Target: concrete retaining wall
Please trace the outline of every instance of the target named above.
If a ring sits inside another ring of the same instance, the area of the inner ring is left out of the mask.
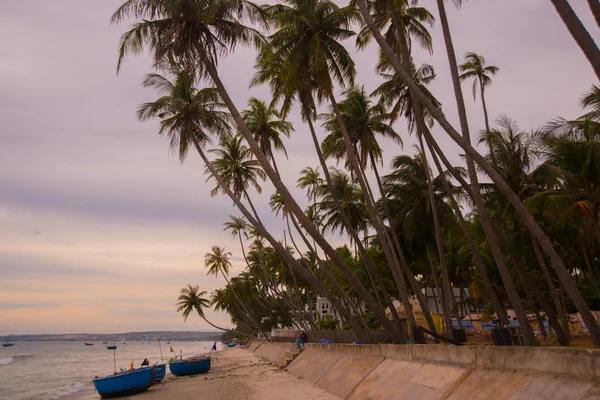
[[[297,356],[287,369],[290,374],[306,380],[341,398],[354,400],[399,399],[487,399],[493,398],[516,399],[600,399],[600,350],[551,348],[507,347],[485,347],[426,345],[353,345],[341,344],[321,345],[308,343],[304,352]],[[275,343],[262,343],[254,350],[262,357],[267,359],[281,357],[291,347]]]

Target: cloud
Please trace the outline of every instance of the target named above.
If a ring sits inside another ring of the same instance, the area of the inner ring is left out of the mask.
[[[168,139],[157,136],[157,121],[139,123],[134,115],[138,104],[155,99],[156,93],[140,86],[144,74],[151,71],[151,59],[146,55],[127,59],[120,74],[116,74],[117,44],[128,24],[109,25],[110,16],[123,0],[92,1],[62,0],[58,8],[54,2],[5,0],[0,7],[0,37],[9,39],[0,41],[0,205],[0,333],[56,331],[116,331],[150,329],[201,329],[209,326],[195,317],[185,324],[173,308],[180,288],[191,283],[210,291],[223,285],[223,279],[204,276],[203,255],[215,244],[234,252],[234,275],[244,268],[238,240],[223,230],[222,223],[238,213],[226,197],[209,197],[213,182],[206,183],[200,158],[191,153],[183,165],[168,151]],[[457,55],[473,50],[484,55],[490,63],[502,68],[486,94],[491,117],[507,113],[526,129],[533,129],[557,115],[572,117],[580,113],[578,98],[597,79],[548,1],[468,2],[459,11],[447,3]],[[235,104],[242,109],[250,96],[269,99],[268,86],[248,88],[256,51],[240,47],[219,64],[219,70]],[[285,142],[290,160],[279,159],[284,181],[303,207],[307,200],[295,184],[300,169],[318,164],[307,128],[295,109],[290,118],[297,130]],[[454,97],[440,28],[433,27],[434,52],[433,56],[415,46],[415,62],[434,64],[438,76],[431,87],[449,120],[458,126]],[[372,92],[382,80],[373,72],[378,49],[372,45],[364,51],[354,51],[352,41],[347,42],[357,64],[357,82]],[[283,240],[284,223],[270,212],[267,199],[274,189],[265,182],[263,195],[252,197],[265,224]],[[468,83],[463,85],[473,137],[483,125],[481,105],[470,98]],[[386,165],[394,155],[411,151],[415,138],[409,136],[401,122],[395,126],[405,141],[404,149],[384,141]],[[459,163],[461,150],[436,126],[433,131],[452,162]],[[571,2],[595,39],[600,39],[585,2]],[[208,312],[218,325],[229,325],[227,314]],[[435,0],[423,0],[420,4],[437,14]],[[321,127],[317,126],[319,138],[325,137]],[[330,240],[338,244],[341,239],[333,235]]]

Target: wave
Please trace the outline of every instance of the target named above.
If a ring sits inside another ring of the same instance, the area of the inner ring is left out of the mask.
[[[54,393],[50,398],[54,400],[59,399],[62,397],[68,396],[81,391],[86,390],[90,388],[90,384],[80,383],[76,383],[72,385],[64,388]]]
[[[35,356],[32,354],[24,354],[22,355],[15,355],[4,358],[0,358],[0,366],[3,365],[8,365],[12,363],[17,361],[32,358]]]

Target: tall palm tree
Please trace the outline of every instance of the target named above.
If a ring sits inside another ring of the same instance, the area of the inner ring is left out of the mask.
[[[349,27],[355,16],[353,9],[349,7],[339,7],[329,0],[290,0],[282,4],[277,4],[266,9],[277,30],[269,38],[269,46],[259,56],[258,66],[263,67],[255,78],[254,83],[269,81],[276,100],[283,99],[283,111],[296,97],[302,104],[302,112],[308,123],[317,152],[321,153],[312,122],[314,118],[315,100],[328,99],[339,119],[341,118],[332,86],[336,81],[343,85],[353,83],[355,73],[354,62],[348,52],[339,41],[352,37],[354,33]],[[331,247],[324,243],[319,243],[334,262],[340,265],[347,276],[376,314],[384,327],[391,332],[395,330],[385,316],[383,310],[376,306],[374,300],[335,251],[331,252]],[[351,148],[351,143],[342,121],[340,119],[340,128],[344,137],[345,144],[349,149],[349,157],[363,192],[367,192],[366,184],[360,173],[359,164]],[[321,156],[319,156],[328,184],[331,182],[326,165]],[[372,203],[375,229],[381,231]],[[273,62],[278,66],[274,69]]]
[[[452,125],[441,110],[433,105],[423,92],[419,88],[411,77],[410,70],[403,65],[376,26],[370,14],[365,0],[356,0],[360,13],[369,29],[395,71],[407,84],[414,95],[423,107],[428,110],[442,128],[481,168],[489,176],[506,198],[515,208],[528,230],[540,246],[543,251],[550,259],[565,290],[572,299],[588,328],[595,344],[600,346],[600,329],[598,325],[572,279],[563,261],[548,236],[537,223],[533,216],[517,196],[497,173],[492,166]],[[426,136],[432,142],[441,158],[443,153],[431,135]]]
[[[289,137],[293,128],[292,123],[279,119],[279,114],[273,103],[267,106],[265,102],[253,97],[248,101],[248,108],[242,111],[242,115],[247,126],[254,136],[255,140],[259,143],[261,149],[266,156],[271,159],[274,169],[278,172],[277,166],[274,155],[274,150],[281,150],[288,157],[281,136]]]
[[[201,319],[216,329],[226,331],[231,331],[233,330],[220,327],[214,324],[207,319],[204,312],[204,308],[210,307],[211,303],[210,300],[205,297],[207,293],[206,291],[201,291],[198,285],[195,286],[189,285],[186,287],[181,289],[177,304],[177,312],[182,312],[185,322],[190,314],[195,311]]]
[[[600,50],[587,30],[572,8],[567,0],[551,0],[555,8],[561,19],[573,38],[584,54],[593,68],[596,75],[600,80]],[[598,4],[595,4],[591,11],[597,10],[593,13],[598,22],[599,9]],[[595,2],[589,1],[590,6]]]
[[[227,252],[224,248],[216,246],[211,246],[211,252],[206,252],[204,259],[205,266],[208,270],[207,275],[212,275],[217,276],[221,274],[228,284],[229,282],[228,276],[230,270],[232,266],[230,259],[233,253]]]
[[[212,168],[219,174],[238,199],[245,198],[255,214],[259,218],[257,212],[253,204],[247,191],[249,187],[253,187],[260,194],[262,190],[259,181],[265,180],[266,176],[259,162],[252,158],[252,153],[250,149],[242,143],[243,139],[241,136],[236,136],[230,139],[222,140],[220,148],[210,149],[209,152],[215,155],[215,159],[211,163]],[[217,182],[210,195],[214,196],[223,190]],[[204,171],[209,176],[207,180],[215,177],[207,166]]]
[[[301,189],[306,190],[306,194],[308,199],[313,201],[313,205],[316,205],[317,201],[317,190],[324,182],[320,175],[319,171],[319,167],[315,168],[310,167],[306,167],[300,171],[300,177],[297,181],[297,186]]]
[[[458,66],[461,72],[460,79],[462,81],[473,78],[473,85],[472,92],[474,100],[476,100],[477,92],[479,89],[482,104],[485,122],[485,129],[489,131],[489,121],[486,103],[485,100],[485,88],[490,85],[492,81],[491,76],[496,74],[500,69],[496,66],[487,65],[486,61],[484,57],[473,52],[465,53],[465,62]]]
[[[185,159],[192,144],[196,141],[203,147],[210,142],[213,135],[222,140],[228,138],[232,133],[229,125],[230,117],[228,113],[223,110],[224,106],[215,88],[198,89],[194,86],[195,76],[188,71],[172,67],[168,69],[169,77],[155,73],[147,74],[142,86],[156,88],[160,96],[157,100],[140,105],[137,113],[138,119],[142,121],[157,117],[161,119],[159,134],[169,136],[171,150],[177,153],[181,161]]]

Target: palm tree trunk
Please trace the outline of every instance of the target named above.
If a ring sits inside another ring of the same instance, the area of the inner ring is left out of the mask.
[[[367,269],[381,288],[386,302],[394,319],[398,324],[395,328],[403,334],[403,330],[399,329],[399,317],[391,299],[387,291],[375,266],[359,238],[356,229],[354,229],[348,216],[336,196],[333,196],[333,200],[345,226],[358,249]],[[333,193],[333,187],[330,173],[321,150],[320,145],[310,116],[307,121],[315,149],[320,163],[323,170],[329,192]],[[377,287],[373,284],[373,289],[377,291]],[[366,193],[365,198],[366,201]]]
[[[329,92],[329,99],[331,104],[344,139],[346,150],[346,155],[349,159],[360,187],[365,195],[364,198],[371,221],[379,239],[387,261],[390,266],[398,266],[397,261],[393,255],[390,246],[391,242],[383,229],[380,217],[373,203],[368,195],[370,188],[363,176],[349,135],[347,131],[336,100],[332,90]],[[395,279],[397,279],[397,285],[400,297],[405,309],[407,319],[411,328],[417,328],[417,324],[413,314],[405,281],[401,273],[397,273],[399,269],[391,268]],[[389,306],[391,312],[395,314],[395,308],[392,302]],[[402,329],[397,330],[402,331]]]
[[[365,302],[369,308],[373,310],[382,326],[391,335],[393,340],[397,342],[404,342],[402,334],[397,331],[386,317],[384,311],[378,307],[375,301],[368,291],[356,277],[344,262],[334,248],[329,244],[304,213],[287,188],[273,168],[244,122],[243,118],[230,97],[219,76],[216,67],[207,55],[202,55],[203,62],[209,75],[215,84],[216,88],[230,112],[239,130],[249,145],[256,158],[271,181],[284,200],[287,209],[297,217],[299,222],[310,236],[313,237],[334,263],[338,265],[346,278]],[[296,262],[294,258],[278,243],[274,240],[278,245],[273,247],[284,253]],[[336,302],[341,308],[341,303]],[[324,289],[326,289],[323,285],[319,285]]]
[[[597,0],[588,0],[589,7],[593,15],[598,26],[600,27],[600,2]]]
[[[484,116],[485,126],[487,132],[489,132],[490,131],[488,113],[485,98],[485,87],[481,81],[480,79],[480,88],[481,98]]]
[[[433,184],[422,138],[422,135],[419,135],[419,139],[421,151],[421,156],[424,170],[427,178],[430,207],[434,222],[434,235],[437,247],[439,264],[442,274],[442,288],[443,294],[446,300],[444,304],[444,320],[447,325],[447,329],[446,333],[450,338],[454,339],[454,333],[452,326],[451,306],[454,299],[453,291],[451,287],[446,263],[441,226],[436,199],[433,189]]]
[[[469,229],[462,213],[445,177],[437,155],[429,141],[427,141],[429,149],[439,174],[442,178],[442,182],[449,198],[450,198],[452,207],[458,219],[470,249],[473,256],[474,262],[477,267],[487,293],[493,304],[499,320],[501,324],[505,326],[509,325],[508,317],[496,292],[493,287],[485,266]]]
[[[426,298],[423,294],[414,275],[411,270],[403,249],[398,238],[395,221],[392,217],[384,190],[381,178],[372,152],[370,155],[374,173],[379,190],[381,195],[381,199],[386,217],[389,221],[391,234],[397,252],[400,259],[400,265],[403,269],[398,273],[405,274],[414,293],[418,301],[430,330],[437,333],[436,327],[431,315],[431,311],[427,302]]]
[[[567,0],[551,0],[557,12],[571,35],[585,55],[594,70],[596,75],[600,80],[600,51],[593,39],[574,11],[571,7]],[[593,9],[592,6],[593,0],[588,0],[590,7],[594,13],[594,16],[598,22],[597,13],[593,11],[598,9],[598,1],[596,1],[596,5]]]
[[[553,281],[545,262],[543,256],[540,251],[537,242],[530,236],[532,241],[532,245],[537,260],[548,287],[549,292],[554,304],[562,327],[566,337],[568,341],[572,340],[568,327],[568,321],[566,313],[561,304],[558,298],[556,288]]]
[[[247,219],[283,258],[291,266],[318,292],[329,300],[334,307],[339,311],[340,315],[344,315],[352,329],[357,335],[361,341],[369,342],[369,338],[365,335],[363,331],[351,317],[348,311],[334,295],[311,272],[304,268],[298,262],[265,228],[262,224],[257,221],[239,199],[233,193],[225,183],[220,175],[214,169],[206,156],[197,140],[194,139],[194,144],[198,152],[208,168],[224,191],[234,202],[237,207]]]
[[[538,242],[543,251],[550,258],[551,264],[556,270],[557,275],[582,317],[596,346],[600,347],[600,329],[587,304],[578,290],[560,256],[554,248],[551,241],[532,216],[520,199],[487,160],[473,148],[469,141],[465,140],[448,121],[441,110],[432,103],[414,81],[409,72],[402,67],[395,54],[375,25],[367,9],[365,0],[357,0],[358,7],[369,30],[373,35],[394,70],[412,92],[417,96],[417,100],[422,104],[450,137],[474,160],[496,185],[500,191],[515,209],[527,228]],[[552,0],[556,2],[561,0]]]

